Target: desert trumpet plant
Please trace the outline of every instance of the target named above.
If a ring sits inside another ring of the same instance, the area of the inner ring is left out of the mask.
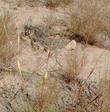
[[[22,75],[21,70],[21,66],[19,58],[20,52],[20,37],[18,33],[18,55],[17,64],[20,75]]]
[[[48,80],[48,72],[46,72],[43,77],[43,85],[45,85]]]

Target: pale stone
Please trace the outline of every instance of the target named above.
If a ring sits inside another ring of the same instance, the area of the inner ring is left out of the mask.
[[[73,40],[68,44],[67,44],[66,48],[65,46],[66,50],[74,50],[76,47],[76,42],[77,41]]]

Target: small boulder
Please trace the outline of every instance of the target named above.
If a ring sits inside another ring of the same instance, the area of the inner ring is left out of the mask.
[[[67,45],[65,48],[67,50],[74,50],[76,47],[76,42],[77,41],[73,40],[68,44]]]

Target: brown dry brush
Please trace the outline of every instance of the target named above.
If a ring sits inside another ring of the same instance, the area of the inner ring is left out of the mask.
[[[102,0],[98,1],[99,0],[91,1],[93,0],[88,0],[82,1],[84,0],[80,0],[78,1],[71,6],[70,7],[68,13],[70,18],[69,21],[70,23],[69,24],[70,32],[74,32],[72,33],[76,34],[80,36],[76,38],[78,38],[82,37],[82,40],[79,41],[81,41],[84,40],[85,42],[93,45],[94,44],[99,45],[97,44],[101,45],[100,44],[99,42],[98,44],[94,37],[96,36],[96,34],[103,32],[110,32],[109,27],[109,26],[110,25],[106,24],[106,20],[109,10],[109,8],[108,7],[110,2],[106,0]],[[73,37],[74,39],[74,36]]]
[[[0,59],[1,65],[0,65],[1,67],[3,63],[3,65],[8,65],[8,67],[11,60],[14,55],[15,51],[14,53],[14,46],[15,48],[14,44],[16,39],[15,39],[14,35],[16,34],[15,31],[15,30],[12,23],[10,22],[11,16],[7,13],[8,14],[1,15],[0,18]]]
[[[54,72],[48,73],[50,74],[48,78],[44,84],[44,77],[41,75],[33,73],[29,73],[25,71],[21,71],[23,75],[24,74],[28,74],[28,78],[29,77],[26,81],[26,85],[24,84],[15,94],[13,99],[12,100],[16,98],[16,97],[19,92],[23,94],[23,90],[24,92],[26,88],[27,88],[27,83],[29,87],[29,83],[31,80],[31,78],[34,74],[38,79],[40,76],[40,81],[39,88],[34,88],[37,89],[38,97],[35,101],[33,107],[33,109],[37,112],[43,112],[48,111],[51,107],[52,104],[57,103],[58,98],[60,98],[59,94],[63,87],[63,91],[65,91],[69,94],[74,95],[70,97],[74,103],[75,104],[70,105],[69,104],[70,102],[69,103],[68,101],[68,105],[65,105],[66,99],[61,99],[63,103],[63,105],[67,112],[74,112],[72,111],[78,112],[82,111],[86,112],[90,111],[90,112],[95,109],[96,110],[100,109],[102,105],[102,100],[100,99],[102,96],[102,95],[99,90],[98,90],[96,85],[95,82],[88,82],[77,78],[80,72],[79,72],[81,68],[82,66],[83,68],[82,64],[84,59],[84,57],[82,57],[81,61],[74,61],[75,60],[73,59],[71,60],[71,57],[69,61],[72,61],[68,63],[71,68],[71,69],[67,70],[67,72],[64,71],[66,73],[61,77],[57,77],[61,75],[62,74],[58,74],[58,76],[56,76],[52,73]],[[4,72],[14,72],[19,73],[19,70],[7,69],[5,68],[1,70]],[[76,67],[78,66],[76,65],[81,65],[81,67],[78,68],[77,69],[78,70],[77,72],[73,70],[72,69],[76,69]],[[49,111],[51,112],[55,111],[53,109]],[[96,65],[99,62],[96,62],[95,67]],[[59,108],[61,108],[60,106],[62,105],[60,105],[59,104]],[[76,99],[74,102],[74,98]],[[77,56],[76,59],[74,59],[77,60]],[[70,79],[69,80],[69,81],[66,80]],[[49,54],[48,57],[49,59]],[[57,108],[58,108],[58,107],[54,107]],[[98,59],[97,61],[99,61]],[[76,63],[78,62],[78,64]],[[38,81],[37,83],[39,83]],[[73,62],[73,65],[72,63]],[[94,69],[93,70],[94,72]],[[69,107],[68,106],[69,105]]]
[[[71,0],[44,0],[44,5],[47,7],[51,8],[55,8],[59,6],[65,6],[71,3],[73,1]]]
[[[106,73],[106,76],[104,77],[106,78],[101,79],[99,85],[100,90],[102,93],[103,106],[102,107],[101,112],[109,112],[110,108],[110,99],[109,101],[110,97],[110,79],[109,81],[108,77],[106,77],[107,76],[109,76],[110,74],[110,70],[108,69]]]
[[[91,75],[92,75],[95,70],[95,68],[97,64],[99,61],[99,60],[103,54],[104,53],[102,53],[97,60],[96,63],[90,73],[89,75],[88,73],[88,78],[86,80],[82,80],[77,77],[80,74],[81,68],[82,70],[85,63],[84,60],[85,62],[85,56],[82,56],[81,60],[79,61],[77,57],[78,56],[74,56],[74,58],[71,58],[67,59],[68,66],[67,70],[63,70],[61,65],[61,69],[59,70],[53,71],[57,73],[55,74],[58,74],[58,76],[61,82],[61,84],[65,89],[68,88],[69,92],[70,90],[73,95],[74,93],[74,98],[76,98],[75,103],[75,105],[72,104],[71,106],[67,108],[67,111],[70,112],[74,111],[77,112],[82,111],[86,112],[90,111],[90,112],[94,109],[97,110],[97,109],[99,110],[102,106],[102,99],[101,101],[102,94],[98,89],[96,83],[94,82],[89,82],[88,80]],[[72,88],[76,88],[75,90]],[[66,88],[65,86],[66,84]],[[63,77],[60,77],[61,76]],[[71,98],[72,100],[72,97]]]

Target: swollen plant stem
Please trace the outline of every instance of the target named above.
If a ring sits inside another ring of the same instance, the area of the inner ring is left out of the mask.
[[[20,54],[20,37],[18,33],[18,57],[17,62],[18,70],[21,76],[22,76],[21,70],[20,59],[19,61],[20,56],[19,58]]]
[[[4,19],[6,18],[2,18],[2,22],[4,29],[6,35],[8,38],[8,33],[6,27],[6,25]]]
[[[8,35],[5,23],[3,21],[3,24],[6,36],[8,37]]]
[[[45,86],[45,80],[43,76],[43,80],[41,89],[40,102],[40,103],[43,103],[44,92]],[[41,104],[39,107],[39,112],[41,112],[43,107],[43,104]]]
[[[44,103],[43,98],[44,100],[43,96],[44,98],[44,92],[45,86],[48,80],[48,72],[46,72],[43,77],[42,79],[42,83],[41,87],[42,85],[41,90],[41,97],[40,95],[41,102]],[[39,111],[41,112],[43,108],[43,104],[42,105],[40,109],[39,107]]]
[[[18,56],[20,53],[20,37],[18,33]]]

